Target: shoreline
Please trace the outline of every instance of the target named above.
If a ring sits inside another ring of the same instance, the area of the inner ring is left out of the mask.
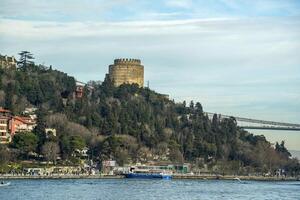
[[[234,176],[230,175],[224,176],[218,176],[196,175],[173,175],[172,179],[177,180],[225,180],[246,181],[300,181],[300,177],[273,177],[253,176]],[[36,180],[43,179],[124,179],[125,177],[121,175],[53,175],[49,176],[39,175],[0,175],[0,180],[27,179],[38,179]]]

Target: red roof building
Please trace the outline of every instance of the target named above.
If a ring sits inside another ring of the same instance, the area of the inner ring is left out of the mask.
[[[10,132],[12,136],[17,133],[24,132],[31,132],[35,128],[36,124],[35,120],[33,120],[29,117],[25,117],[15,116],[11,118],[10,123]]]
[[[0,143],[7,143],[11,142],[14,135],[18,133],[27,132],[32,132],[36,125],[36,121],[30,117],[12,116],[11,111],[0,108]]]

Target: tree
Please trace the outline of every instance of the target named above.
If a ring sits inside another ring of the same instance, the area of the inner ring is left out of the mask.
[[[275,150],[281,154],[285,159],[287,159],[292,156],[291,155],[290,153],[285,146],[285,142],[283,141],[281,141],[281,144],[277,144],[279,143],[277,142],[276,141]]]
[[[65,135],[61,135],[60,139],[59,140],[59,145],[61,150],[62,158],[65,159],[66,159],[71,155],[72,151],[70,142],[70,138],[69,138]]]
[[[72,136],[70,141],[70,145],[71,149],[73,152],[78,149],[78,150],[82,150],[86,145],[85,142],[82,137],[78,136]]]
[[[37,115],[37,125],[34,130],[34,132],[36,135],[38,139],[38,151],[41,152],[43,144],[45,143],[46,139],[46,134],[45,130],[46,126],[46,119],[45,119],[47,112],[42,108],[38,110]]]
[[[32,60],[34,59],[33,54],[28,51],[23,51],[19,53],[20,57],[20,59],[18,63],[22,68],[26,68],[28,65],[33,64],[33,61]]]
[[[217,132],[219,128],[219,120],[217,114],[214,114],[212,120],[212,130],[215,132]]]
[[[192,112],[194,108],[194,103],[195,102],[191,101],[189,107],[191,110]]]
[[[60,151],[59,145],[57,143],[53,142],[46,142],[42,147],[42,152],[47,161],[53,161],[54,164],[56,164],[56,160],[58,155]]]
[[[0,144],[0,173],[7,172],[9,170],[8,165],[9,161],[13,160],[12,159],[12,155],[10,151],[9,150],[6,145]]]
[[[203,109],[201,104],[198,102],[197,101],[195,108],[196,106],[196,109],[197,113],[201,113],[202,114],[203,113]]]
[[[5,145],[1,144],[0,145],[0,166],[3,165],[7,164],[7,163],[10,159],[10,152],[9,152],[7,147]]]
[[[157,154],[161,156],[161,155],[165,155],[167,153],[168,149],[168,144],[165,142],[161,142],[157,145],[156,152]]]
[[[13,101],[13,97],[15,92],[15,88],[13,84],[14,83],[9,82],[6,87],[5,90],[5,108],[9,110],[13,111],[14,106],[12,105],[14,104]]]
[[[184,163],[184,158],[182,154],[179,150],[180,149],[174,148],[176,149],[172,149],[170,150],[170,154],[169,156],[171,161],[178,163]]]
[[[120,166],[124,166],[123,165],[128,163],[129,157],[128,151],[123,149],[118,149],[116,153],[115,154],[115,158],[117,162]]]
[[[13,140],[11,146],[15,148],[20,150],[21,154],[25,155],[28,159],[28,154],[29,152],[33,152],[36,150],[38,143],[38,139],[36,135],[30,132],[28,133],[22,133],[16,134],[13,138]]]

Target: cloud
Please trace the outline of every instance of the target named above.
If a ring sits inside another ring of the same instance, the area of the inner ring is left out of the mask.
[[[300,22],[294,18],[275,19],[269,18],[251,20],[245,19],[224,18],[216,19],[200,19],[157,21],[102,22],[56,22],[9,20],[4,19],[0,20],[1,50],[22,48],[35,49],[42,48],[42,52],[46,54],[55,49],[57,53],[79,52],[94,55],[98,52],[102,52],[103,47],[114,58],[114,53],[122,56],[123,52],[129,55],[148,57],[151,64],[163,66],[162,73],[167,72],[175,66],[177,71],[181,71],[182,76],[188,77],[193,76],[197,73],[205,73],[216,78],[230,79],[233,72],[240,72],[239,77],[234,78],[240,81],[246,80],[248,74],[264,73],[258,77],[269,77],[270,70],[277,74],[289,74],[291,70],[297,72],[300,61],[297,54],[300,50]],[[187,66],[194,63],[189,72],[180,66]],[[172,81],[177,82],[178,78],[167,77],[168,82]],[[226,69],[222,74],[218,74],[221,68]],[[56,46],[65,46],[60,50]]]
[[[48,21],[72,21],[89,20],[96,21],[102,18],[104,18],[106,13],[111,11],[117,7],[121,7],[130,5],[133,0],[116,0],[112,1],[98,0],[63,0],[65,1],[58,0],[54,0],[50,1],[46,0],[28,0],[25,2],[21,0],[2,0],[0,3],[0,17],[4,18],[17,19],[23,19],[33,21],[39,20]]]
[[[46,37],[50,38],[63,37],[78,37],[99,36],[108,35],[112,36],[119,35],[145,35],[149,34],[153,35],[188,34],[194,34],[202,32],[210,32],[212,33],[217,31],[214,26],[214,22],[222,23],[228,19],[198,19],[196,20],[183,20],[161,21],[141,21],[119,22],[53,22],[35,21],[9,20],[0,20],[0,33],[5,36],[6,35],[24,37],[29,39],[31,38],[35,40],[39,38],[43,39]],[[5,28],[7,27],[12,27],[9,29]],[[199,27],[203,25],[203,28]],[[19,34],[21,30],[22,34]]]
[[[190,0],[167,0],[166,2],[165,0],[165,5],[171,7],[182,8],[187,9],[192,7],[193,6],[193,2]]]
[[[211,0],[207,1],[187,0],[155,0],[151,1],[145,0],[116,0],[112,1],[98,0],[54,0],[50,1],[46,0],[28,0],[25,2],[21,0],[0,0],[0,17],[8,19],[18,19],[34,21],[38,20],[43,21],[92,21],[96,22],[103,21],[143,20],[182,19],[213,18],[218,17],[251,17],[274,16],[295,16],[299,17],[300,13],[300,3],[296,0],[277,1],[262,0],[258,1],[246,0]]]

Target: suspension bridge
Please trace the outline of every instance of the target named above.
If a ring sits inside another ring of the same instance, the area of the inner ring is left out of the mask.
[[[237,124],[240,128],[247,129],[269,130],[273,130],[290,131],[300,131],[300,124],[288,123],[283,122],[279,122],[264,120],[255,119],[240,117],[225,115],[221,114],[217,114],[218,118],[220,119],[229,118],[233,118],[236,120]],[[204,113],[208,115],[208,116],[211,120],[215,113],[207,112]]]

